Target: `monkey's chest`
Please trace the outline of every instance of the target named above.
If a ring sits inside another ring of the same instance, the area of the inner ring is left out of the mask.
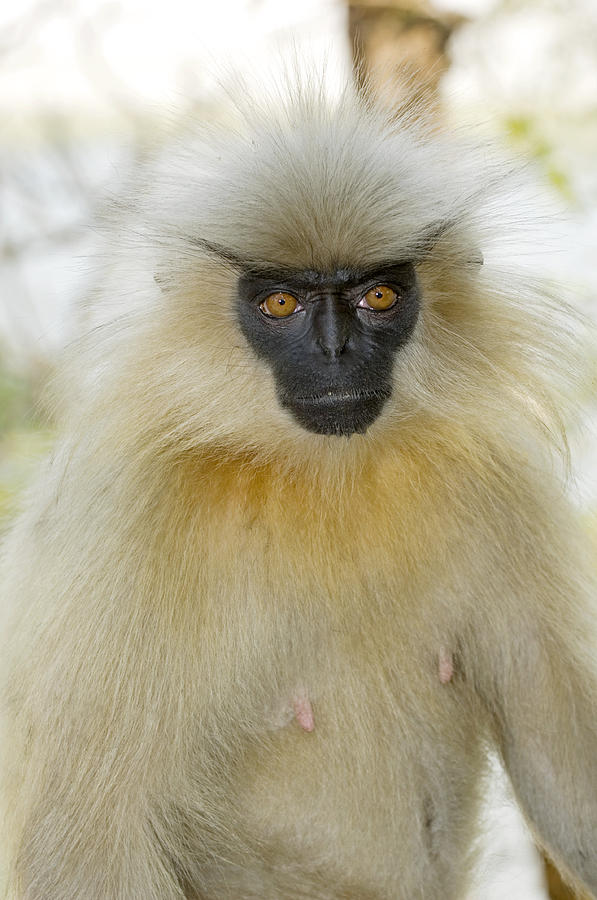
[[[462,858],[469,841],[475,803],[475,784],[483,761],[474,716],[458,673],[442,684],[440,654],[428,654],[421,646],[419,664],[410,656],[391,666],[385,654],[348,656],[329,646],[327,658],[296,683],[293,691],[273,695],[264,715],[262,731],[251,740],[234,777],[234,792],[242,855],[250,854],[253,888],[245,885],[237,866],[235,878],[237,896],[351,898],[450,898],[462,876]]]
[[[268,532],[262,516],[253,532],[240,530],[233,550],[238,564],[230,577],[219,556],[211,554],[203,594],[207,599],[206,624],[215,634],[209,645],[218,648],[205,678],[220,680],[216,694],[225,701],[219,733],[235,732],[227,770],[231,785],[222,816],[236,844],[214,848],[213,857],[228,858],[213,868],[213,880],[202,892],[209,898],[292,900],[302,897],[320,900],[446,900],[457,897],[474,821],[477,783],[483,760],[479,730],[480,713],[453,656],[463,617],[458,590],[449,592],[445,553],[430,553],[421,537],[408,549],[389,538],[396,530],[389,521],[377,532],[356,512],[321,532],[296,513],[290,528],[286,519],[275,533]],[[277,536],[289,533],[293,537],[280,548]],[[416,567],[412,561],[422,554],[426,565]]]

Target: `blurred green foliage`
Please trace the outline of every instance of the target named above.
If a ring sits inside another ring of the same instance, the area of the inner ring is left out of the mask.
[[[11,371],[3,365],[0,358],[0,438],[15,425],[22,426],[25,422],[33,420],[35,404],[31,387],[28,379]]]
[[[575,200],[575,196],[570,178],[563,169],[555,160],[555,149],[552,144],[541,132],[540,122],[532,117],[518,114],[507,117],[504,122],[504,128],[511,141],[515,145],[527,156],[536,160],[542,168],[549,183],[568,203],[573,204]]]
[[[0,532],[18,509],[20,495],[29,481],[40,459],[50,447],[52,440],[51,431],[39,412],[39,406],[36,400],[36,386],[34,380],[11,370],[0,358]]]

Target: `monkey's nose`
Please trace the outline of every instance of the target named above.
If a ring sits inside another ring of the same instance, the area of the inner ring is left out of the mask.
[[[313,328],[315,343],[318,348],[328,360],[339,359],[345,352],[349,344],[351,328],[350,316],[342,302],[335,295],[323,296],[316,306],[314,317]]]
[[[316,339],[316,343],[325,356],[332,358],[338,358],[345,352],[348,342],[348,337],[340,336],[336,337],[320,336]]]

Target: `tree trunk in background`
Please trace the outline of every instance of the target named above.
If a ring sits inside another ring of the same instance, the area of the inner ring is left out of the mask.
[[[441,116],[440,81],[450,64],[447,46],[453,31],[468,20],[462,15],[436,10],[425,0],[361,0],[354,2],[347,1],[349,16],[348,22],[355,75],[359,87],[363,88],[367,82],[382,90],[384,98],[396,109],[410,107],[416,113],[419,106],[426,117],[439,120]],[[545,875],[551,900],[584,900],[565,886],[553,865],[544,857]]]
[[[361,87],[368,78],[376,86],[383,87],[391,96],[386,97],[396,107],[417,106],[420,101],[427,115],[440,116],[439,85],[443,74],[450,64],[446,51],[448,41],[454,29],[467,20],[461,15],[435,11],[425,0],[390,0],[384,3],[368,0],[353,3],[348,0],[349,32],[357,81]]]

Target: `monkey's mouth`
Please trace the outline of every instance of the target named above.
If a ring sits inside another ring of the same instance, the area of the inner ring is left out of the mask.
[[[369,391],[332,390],[322,393],[305,396],[281,396],[281,404],[291,412],[296,421],[303,427],[313,433],[329,435],[348,436],[357,433],[365,433],[372,423],[377,419],[390,395],[390,391]]]

